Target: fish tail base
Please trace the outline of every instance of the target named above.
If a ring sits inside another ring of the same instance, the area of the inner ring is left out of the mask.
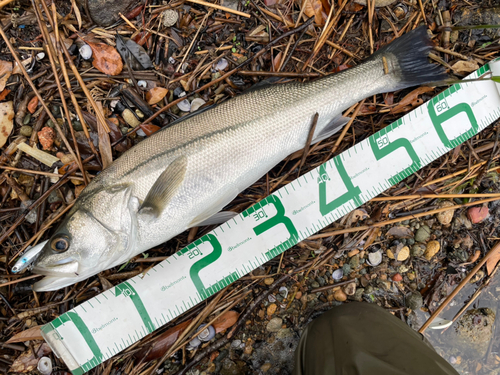
[[[443,81],[448,78],[443,67],[431,63],[428,59],[428,55],[433,45],[428,35],[426,26],[422,26],[398,38],[391,43],[383,47],[370,58],[373,59],[382,60],[386,74],[395,74],[396,87],[390,91],[394,91],[408,87]]]

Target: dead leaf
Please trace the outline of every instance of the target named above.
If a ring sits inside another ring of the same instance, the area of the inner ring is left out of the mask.
[[[315,16],[315,23],[320,26],[324,25],[326,20],[328,16],[326,12],[324,11],[322,3],[320,0],[306,0],[304,6],[304,13],[309,17]]]
[[[355,223],[361,220],[364,220],[370,217],[366,211],[367,210],[361,209],[356,209],[350,213],[350,217],[348,220],[348,221],[350,224]]]
[[[282,58],[282,51],[280,51],[273,60],[273,71],[277,72],[280,66]]]
[[[14,62],[14,66],[12,70],[12,74],[14,75],[18,74],[22,74],[22,73],[21,69],[17,63],[18,62]],[[26,68],[27,67],[31,64],[32,60],[32,58],[30,57],[22,61],[22,65]]]
[[[380,232],[380,228],[375,228],[371,229],[370,233],[366,241],[363,246],[363,250],[365,250],[372,245],[375,240],[378,236]]]
[[[12,62],[11,62],[0,60],[0,91],[4,91],[7,82],[11,75],[12,74],[13,66]]]
[[[19,333],[10,338],[6,343],[15,343],[28,341],[35,340],[43,340],[43,336],[42,336],[40,326],[37,326],[30,328]]]
[[[464,75],[472,72],[480,68],[477,62],[473,60],[469,61],[465,61],[461,60],[453,64],[452,67],[454,73],[460,75]]]
[[[146,135],[147,136],[149,137],[150,136],[154,133],[161,129],[160,127],[155,125],[149,124],[141,124],[140,127]]]
[[[486,266],[488,275],[490,275],[493,271],[500,260],[500,247],[498,250],[489,257],[486,263]]]
[[[112,75],[116,75],[120,74],[123,68],[123,63],[120,55],[117,50],[113,47],[103,43],[94,43],[86,41],[87,44],[91,47],[93,54],[93,58],[92,65],[100,71],[105,74]]]
[[[30,372],[35,370],[37,366],[39,358],[40,358],[49,354],[52,352],[48,344],[44,343],[34,347],[35,352],[30,348],[21,354],[14,362],[8,372],[19,372],[23,373]]]
[[[395,107],[391,109],[391,113],[396,114],[394,113],[399,113],[407,110],[406,107],[410,105],[414,107],[419,104],[419,96],[424,93],[429,92],[435,90],[431,87],[422,86],[412,91],[403,98]]]
[[[146,93],[146,99],[148,103],[148,104],[152,105],[157,103],[161,101],[166,95],[168,93],[168,89],[161,87],[155,87],[151,89]]]
[[[0,101],[4,100],[11,91],[12,90],[6,89],[4,89],[0,94]]]
[[[227,312],[221,315],[214,321],[212,325],[216,331],[216,333],[218,333],[224,330],[233,326],[238,320],[239,315],[240,314],[235,311],[227,311]]]
[[[9,100],[8,102],[0,103],[0,147],[3,147],[7,140],[13,129],[13,123],[14,115],[13,102]]]
[[[28,111],[32,114],[36,111],[39,101],[37,96],[34,96],[30,101],[27,106]]]
[[[134,356],[137,358],[143,359],[146,362],[159,358],[174,344],[180,335],[190,324],[192,320],[190,319],[173,327],[169,329],[162,334],[155,338],[155,341],[152,347],[147,346],[143,349],[137,352]]]
[[[393,105],[394,101],[394,93],[390,92],[383,95],[385,104],[388,105]]]
[[[413,237],[413,233],[409,228],[401,226],[394,226],[385,234],[388,236],[392,236],[398,238],[409,238]]]
[[[470,263],[475,263],[479,258],[481,254],[481,251],[480,250],[476,250],[474,254],[470,257],[469,262]]]

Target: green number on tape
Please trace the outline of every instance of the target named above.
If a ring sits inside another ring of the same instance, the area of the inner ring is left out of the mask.
[[[253,228],[254,232],[258,236],[279,224],[284,224],[290,236],[286,241],[266,252],[265,255],[269,260],[273,258],[298,242],[298,233],[292,221],[285,214],[285,209],[281,201],[278,197],[271,195],[243,212],[243,216],[247,217],[262,208],[269,204],[273,204],[277,212],[276,215],[270,218]]]
[[[339,155],[333,159],[333,160],[339,174],[347,190],[347,192],[331,201],[327,203],[326,193],[327,189],[326,185],[326,181],[330,179],[327,173],[325,164],[321,164],[319,171],[319,206],[321,214],[324,216],[346,203],[350,200],[354,200],[357,207],[362,204],[359,196],[362,192],[358,186],[354,186],[346,171],[341,159]]]
[[[130,298],[139,314],[145,326],[149,333],[154,332],[155,328],[151,319],[139,295],[129,282],[123,282],[115,287],[115,296],[118,296],[122,294],[126,297],[130,297]]]
[[[368,138],[373,152],[377,160],[380,160],[389,155],[393,152],[400,148],[404,148],[412,160],[412,164],[408,167],[392,176],[388,180],[392,186],[407,177],[419,169],[420,169],[421,165],[420,159],[408,139],[404,138],[400,138],[390,142],[387,133],[395,129],[401,125],[403,121],[399,120],[381,131]]]
[[[199,275],[200,271],[219,259],[222,253],[222,247],[220,243],[213,234],[207,234],[187,247],[191,249],[198,246],[205,242],[209,242],[213,248],[212,252],[192,265],[190,269],[190,277],[200,295],[203,299],[207,298],[231,283],[238,279],[238,275],[235,271],[210,287],[205,287]]]
[[[471,107],[466,103],[460,103],[450,108],[445,100],[439,95],[429,101],[427,108],[432,122],[438,134],[440,139],[445,146],[451,149],[456,147],[467,139],[477,134],[479,127],[476,119]],[[465,133],[451,140],[447,136],[442,125],[446,121],[461,113],[465,113],[466,114],[471,125],[471,129]],[[436,109],[443,113],[437,114]]]
[[[42,330],[45,335],[53,334],[57,334],[60,339],[60,335],[57,333],[57,328],[66,323],[72,322],[80,333],[90,349],[93,355],[91,359],[84,364],[83,364],[78,368],[71,371],[75,375],[80,375],[103,362],[103,356],[100,349],[87,326],[77,313],[70,311],[60,316],[50,323],[42,327]],[[53,333],[54,329],[56,332]]]

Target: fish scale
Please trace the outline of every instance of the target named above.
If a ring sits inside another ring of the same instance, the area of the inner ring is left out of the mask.
[[[479,82],[456,84],[390,125],[292,182],[202,237],[151,269],[146,274],[137,276],[85,302],[41,328],[44,338],[75,375],[86,372],[115,355],[194,306],[302,240],[317,232],[472,137],[500,117],[500,96],[497,83],[486,80]],[[500,61],[484,66],[467,78],[477,78],[492,70],[495,75],[500,75]]]

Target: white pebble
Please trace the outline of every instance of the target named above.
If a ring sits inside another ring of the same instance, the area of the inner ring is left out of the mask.
[[[184,112],[189,112],[191,108],[191,106],[190,102],[186,99],[184,99],[184,100],[178,103],[177,105],[180,110]]]
[[[48,357],[41,357],[38,363],[37,368],[39,372],[43,375],[48,375],[52,373],[52,363],[50,358]]]
[[[382,260],[382,254],[379,249],[379,251],[373,252],[368,254],[368,258],[367,263],[372,266],[376,266],[380,264]]]
[[[91,47],[87,44],[85,44],[81,47],[79,48],[79,52],[82,58],[86,60],[90,59],[92,56],[92,51]]]
[[[190,111],[193,112],[197,110],[206,103],[203,99],[199,98],[195,98],[191,103],[191,107]]]
[[[226,59],[222,58],[214,64],[214,69],[217,71],[221,71],[225,70],[228,66],[228,63]]]

